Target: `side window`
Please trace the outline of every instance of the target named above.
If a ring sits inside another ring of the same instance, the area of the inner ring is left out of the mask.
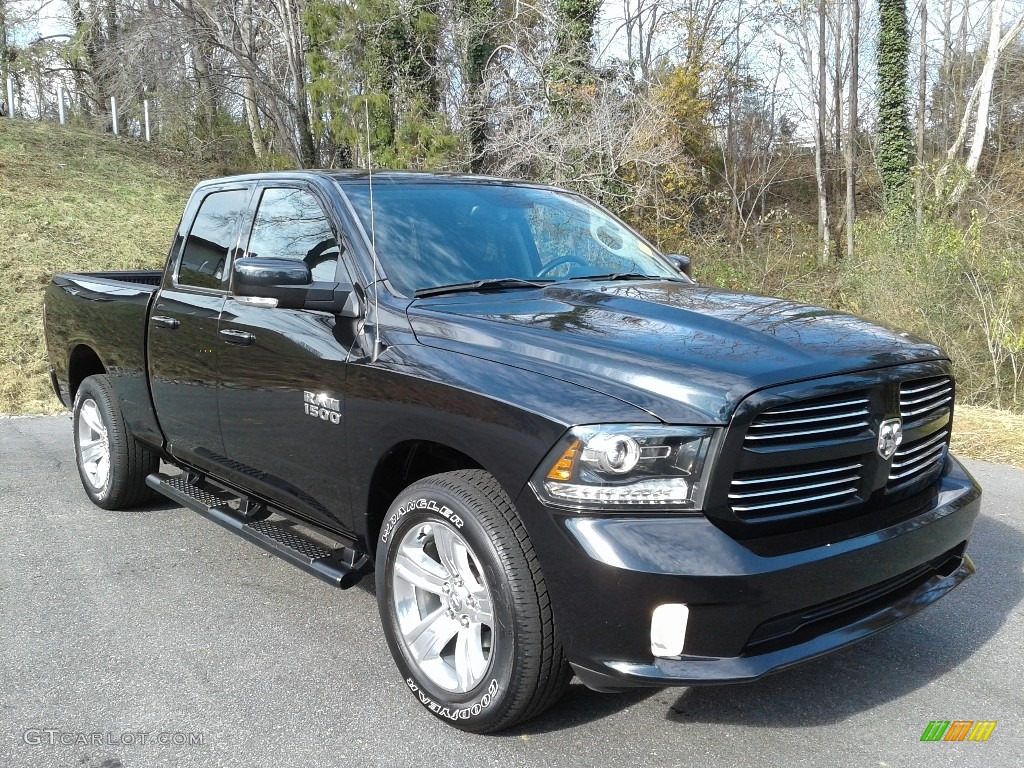
[[[249,190],[239,189],[212,193],[203,200],[186,242],[179,267],[177,280],[179,284],[215,289],[222,287],[230,249],[234,244],[239,219],[246,207]]]
[[[308,191],[291,188],[268,188],[263,192],[253,225],[247,251],[248,257],[269,257],[304,261],[310,267],[314,281],[334,281],[341,250],[332,230],[329,219],[315,196]]]

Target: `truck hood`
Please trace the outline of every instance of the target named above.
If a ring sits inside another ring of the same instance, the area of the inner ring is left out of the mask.
[[[535,371],[596,390],[638,407],[667,422],[725,424],[742,398],[757,390],[794,381],[899,364],[945,358],[940,349],[920,339],[840,312],[787,301],[678,282],[580,282],[556,284],[538,290],[479,294],[459,294],[415,300],[408,309],[412,329],[421,343]]]

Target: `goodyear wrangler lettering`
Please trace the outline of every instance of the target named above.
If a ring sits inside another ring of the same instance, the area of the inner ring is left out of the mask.
[[[486,692],[479,701],[467,707],[455,708],[444,706],[435,701],[423,692],[411,677],[407,677],[406,682],[411,691],[415,693],[421,703],[437,716],[454,721],[467,719],[477,716],[491,704],[498,693],[499,687],[496,679],[492,679]]]
[[[461,517],[444,504],[439,505],[435,500],[421,497],[410,501],[400,507],[389,517],[384,526],[381,535],[381,542],[387,542],[394,528],[400,519],[410,512],[424,510],[436,513],[445,518],[457,528],[462,529],[464,522]]]

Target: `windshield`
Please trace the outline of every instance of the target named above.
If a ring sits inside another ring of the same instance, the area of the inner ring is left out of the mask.
[[[409,297],[419,290],[486,280],[511,279],[537,281],[550,281],[628,273],[668,279],[682,279],[672,266],[627,227],[597,207],[573,195],[550,190],[489,184],[374,181],[373,194],[376,251],[390,282],[403,294]],[[368,184],[343,186],[360,218],[366,233],[370,233],[370,197]]]

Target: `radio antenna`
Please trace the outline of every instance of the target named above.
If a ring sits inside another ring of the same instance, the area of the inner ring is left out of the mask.
[[[370,215],[370,232],[373,273],[374,334],[371,358],[371,362],[377,362],[381,349],[381,342],[379,316],[379,268],[375,242],[375,227],[373,185],[372,177],[373,173],[373,165],[370,130],[369,109],[369,97],[367,96],[364,105],[366,136]]]

